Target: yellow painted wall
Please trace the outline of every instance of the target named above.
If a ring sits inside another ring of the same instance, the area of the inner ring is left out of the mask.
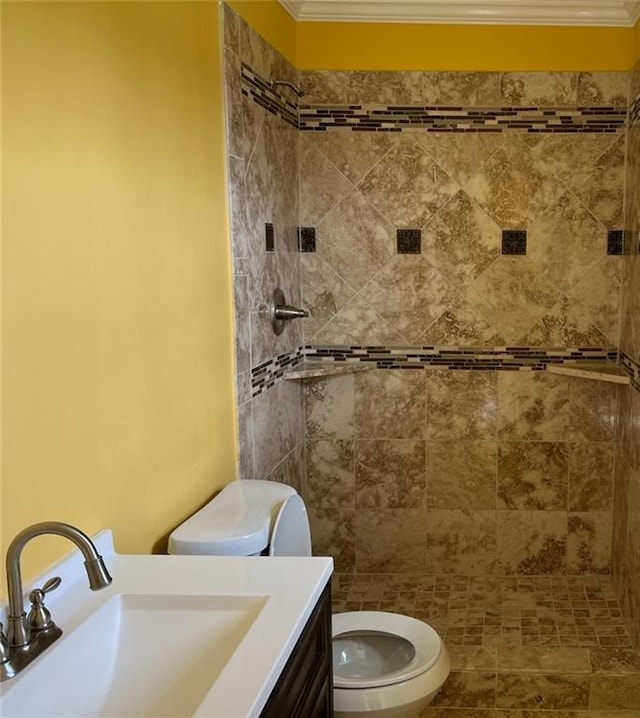
[[[228,4],[242,17],[265,39],[288,59],[292,64],[296,64],[296,23],[292,16],[287,12],[277,0],[228,0]]]
[[[296,22],[276,0],[229,0],[229,4],[258,32],[301,70],[427,70],[512,71],[627,71],[634,64],[634,28],[477,25],[458,25],[365,23]],[[640,56],[640,40],[635,40],[637,51],[635,57]]]
[[[633,55],[634,67],[640,60],[640,20],[638,20],[635,25],[633,29]]]
[[[385,70],[536,71],[627,71],[633,64],[633,28],[588,28],[566,27],[450,25],[359,23],[298,22],[297,27],[297,67],[302,70]]]
[[[3,2],[2,36],[3,166],[3,477],[1,511],[3,551],[16,531],[37,520],[56,519],[72,522],[90,533],[111,526],[120,552],[150,552],[167,533],[225,483],[235,478],[235,449],[230,260],[227,221],[218,3],[164,2],[75,3],[71,2]],[[71,547],[60,538],[38,538],[25,550],[26,574],[31,576]]]

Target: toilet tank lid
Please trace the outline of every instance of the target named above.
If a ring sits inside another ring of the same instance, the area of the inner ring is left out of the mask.
[[[168,550],[169,554],[212,555],[249,555],[259,553],[268,546],[272,524],[283,501],[298,492],[287,485],[265,480],[238,480],[229,484],[212,500],[172,532],[169,538]]]

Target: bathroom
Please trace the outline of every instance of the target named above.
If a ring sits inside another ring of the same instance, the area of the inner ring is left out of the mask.
[[[5,174],[5,236],[3,544],[28,523],[55,515],[92,531],[111,525],[121,552],[163,552],[169,532],[234,476],[241,478],[270,478],[301,490],[310,509],[316,552],[334,555],[336,607],[419,611],[458,652],[449,689],[428,715],[513,718],[540,706],[546,716],[632,716],[640,710],[632,652],[640,637],[638,395],[639,349],[635,126],[625,130],[627,108],[634,119],[633,28],[514,28],[453,28],[408,26],[382,51],[384,25],[332,26],[336,57],[331,58],[322,23],[295,23],[276,3],[231,3],[220,22],[215,5],[188,3],[110,5],[12,4],[3,7]],[[403,106],[562,108],[575,124],[590,121],[576,107],[607,107],[595,117],[611,132],[529,133],[510,127],[498,133],[310,131],[319,116],[312,106]],[[456,600],[495,602],[499,586],[514,608],[540,592],[561,601],[618,600],[624,616],[607,615],[607,631],[597,635],[595,617],[562,630],[531,614],[515,624],[461,613]],[[561,360],[569,347],[580,362],[623,354],[633,385],[535,371],[502,371],[494,367]],[[572,662],[543,670],[499,670],[497,646],[504,644],[573,648]],[[382,368],[316,379],[283,380],[281,371],[315,355],[331,365],[331,346],[361,348],[332,356]],[[294,126],[296,96],[280,87],[274,114],[248,98],[252,80],[286,79],[302,86],[301,130]],[[281,337],[272,333],[265,306],[277,285],[291,304],[311,310],[310,319],[290,321]],[[32,575],[56,558],[64,548],[48,541],[24,558]],[[464,354],[435,355],[424,347],[463,347],[485,358],[484,370],[463,371]],[[504,256],[502,231],[526,229],[526,255],[518,255],[521,235],[512,235],[514,256]],[[296,33],[299,72],[246,24],[243,14],[291,60]],[[585,663],[608,645],[620,649],[608,666]],[[418,47],[434,47],[434,64],[411,65]],[[226,241],[226,184],[231,188],[229,219],[233,245]],[[274,226],[274,252],[266,251],[266,222]],[[493,347],[523,350],[495,358]],[[224,82],[217,38],[223,32]],[[228,110],[228,139],[222,112],[224,91]],[[397,71],[382,80],[366,70]]]

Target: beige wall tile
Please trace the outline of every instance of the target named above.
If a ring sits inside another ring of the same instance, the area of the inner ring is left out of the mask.
[[[467,303],[473,305],[484,315],[499,334],[504,337],[507,344],[518,345],[518,341],[558,303],[559,292],[555,286],[546,282],[537,265],[529,257],[517,257],[499,256],[487,269],[484,273],[470,283],[463,293]]]
[[[432,439],[491,439],[496,437],[498,386],[498,372],[427,370],[426,377],[427,405],[427,438]]]
[[[223,18],[223,41],[224,47],[230,49],[237,54],[239,51],[239,29],[240,19],[236,12],[229,7],[225,2],[222,6]]]
[[[420,344],[425,331],[446,309],[457,297],[456,291],[439,270],[432,266],[425,257],[407,254],[393,256],[380,271],[362,290],[362,296],[395,330],[408,345]]]
[[[423,250],[433,265],[442,272],[445,277],[459,288],[478,276],[487,268],[500,253],[501,229],[488,214],[476,203],[471,200],[463,191],[459,191],[442,209],[425,228],[423,239]]]
[[[568,437],[569,421],[569,386],[567,378],[539,372],[498,372],[498,394],[499,400],[498,419],[499,435],[503,440],[566,441]]]
[[[306,423],[306,437],[313,438],[339,439],[343,440],[353,438],[354,414],[354,375],[333,376],[326,379],[311,379],[304,382],[304,399]]]
[[[325,155],[335,168],[356,185],[395,144],[397,137],[386,133],[358,132],[345,131],[318,132],[310,134],[308,141]]]
[[[422,73],[418,72],[364,71],[353,71],[348,74],[347,87],[347,96],[350,102],[355,102],[365,104],[420,104],[422,100]]]
[[[424,507],[426,474],[425,461],[425,442],[420,439],[356,439],[355,447],[356,505],[358,509],[385,508],[395,509]]]
[[[310,315],[303,323],[305,341],[309,340],[331,320],[341,308],[347,305],[354,298],[355,293],[343,278],[339,276],[323,258],[317,253],[302,253],[301,258],[302,284],[303,291],[302,300],[303,307],[309,310]]]
[[[606,229],[573,194],[565,192],[544,212],[535,219],[529,228],[527,255],[537,263],[547,282],[551,282],[561,290],[566,291],[578,282],[588,267],[606,255]]]
[[[521,441],[507,442],[502,441],[498,447],[498,508],[548,510],[567,510],[569,452],[567,444],[563,442],[525,442]]]
[[[262,393],[252,400],[252,422],[254,453],[253,479],[265,478],[303,439],[303,412],[301,387],[295,382],[280,382],[270,390]]]
[[[399,439],[413,437],[423,437],[426,429],[426,409],[425,372],[421,370],[403,372],[396,370],[376,370],[355,375],[355,430],[358,438],[372,438]]]
[[[575,176],[567,180],[571,188],[595,216],[609,228],[621,227],[623,215],[624,169],[624,137],[621,136],[597,161],[590,171],[581,177]]]
[[[313,554],[319,556],[333,556],[335,570],[345,572],[353,571],[355,567],[355,508],[320,508],[311,506],[308,511],[312,538]]]
[[[503,145],[505,136],[501,133],[493,134],[465,134],[431,133],[420,131],[409,131],[414,138],[427,152],[434,159],[442,166],[449,176],[453,178],[461,187],[465,187],[471,178],[477,174],[478,167]]]
[[[557,105],[575,105],[577,98],[578,77],[577,73],[565,72],[509,72],[502,75],[502,92],[503,104],[515,106],[522,105],[552,106]]]
[[[431,573],[471,574],[476,575],[492,574],[495,570],[496,530],[496,511],[453,510],[443,509],[429,509],[426,516],[427,524],[427,570]]]
[[[569,381],[569,410],[570,440],[575,441],[612,441],[615,436],[615,425],[618,395],[618,385],[572,378]]]
[[[439,105],[470,106],[498,106],[502,105],[501,88],[501,74],[496,72],[423,72],[422,77],[422,93],[421,102],[425,104]]]
[[[314,336],[314,342],[321,344],[354,345],[397,345],[402,343],[400,334],[365,300],[357,295],[353,300],[340,309],[334,317],[319,331]]]
[[[344,103],[347,94],[348,72],[334,71],[301,71],[299,77],[300,85],[305,94],[303,100],[303,104],[339,104]]]
[[[569,510],[576,511],[610,510],[612,506],[615,450],[613,442],[571,442],[569,446],[569,489],[568,506]]]
[[[621,278],[621,257],[615,256],[610,256],[602,259],[588,270],[583,277],[568,293],[569,300],[575,305],[581,306],[595,325],[607,338],[609,344],[616,345],[618,340],[619,320],[619,309]]]
[[[411,136],[401,136],[395,145],[359,184],[358,188],[371,203],[395,226],[401,228],[420,228],[457,192],[458,186],[424,151]]]
[[[624,107],[628,100],[630,72],[583,72],[579,74],[578,81],[577,101],[579,105],[597,106],[604,105]]]
[[[304,226],[316,226],[327,214],[331,208],[353,190],[353,186],[302,133],[300,140],[300,224]]]
[[[449,347],[464,346],[490,347],[501,346],[505,345],[505,340],[477,309],[470,305],[460,296],[456,296],[445,310],[426,330],[422,337],[423,343]]]
[[[544,313],[540,319],[523,335],[518,343],[525,346],[557,346],[580,347],[606,347],[610,345],[610,341],[605,335],[594,323],[594,319],[581,304],[570,300],[562,295],[559,300],[549,309],[545,309]]]
[[[307,479],[306,490],[304,498],[308,506],[314,506],[324,508],[354,508],[355,501],[354,441],[350,440],[338,440],[306,439],[306,455]]]
[[[396,573],[421,572],[425,570],[425,554],[426,532],[423,509],[362,509],[357,511],[356,522],[356,567],[358,571],[376,573],[383,572]]]
[[[568,517],[567,562],[567,571],[572,574],[589,573],[611,573],[611,551],[612,521],[610,512],[583,512],[581,513],[570,513]]]
[[[566,569],[567,529],[567,513],[560,511],[497,511],[497,546],[498,572],[505,574],[542,575],[540,574],[564,574]]]
[[[475,510],[496,508],[496,484],[497,442],[489,440],[436,440],[427,442],[427,504],[430,509],[458,509],[469,508]]]
[[[629,386],[620,390],[619,424],[620,428],[618,439],[618,448],[632,469],[640,470],[640,392]]]
[[[355,290],[361,289],[395,252],[395,229],[365,199],[360,192],[352,192],[338,203],[317,229],[317,251],[348,284]],[[350,241],[350,237],[358,237],[358,248],[357,253]]]
[[[600,134],[582,133],[571,135],[564,133],[539,134],[526,136],[523,140],[530,149],[533,159],[542,172],[549,173],[570,186],[591,171],[598,161],[618,140],[624,133],[614,134]]]
[[[527,144],[518,135],[506,135],[499,149],[488,157],[476,170],[472,177],[465,184],[465,191],[482,206],[502,228],[518,229],[527,227],[533,219],[543,213],[551,203],[557,201],[564,188],[536,160]],[[609,159],[603,161],[606,166],[612,166],[618,157],[614,152]]]
[[[306,481],[306,469],[304,457],[304,445],[300,443],[287,455],[265,479],[276,482],[285,484],[292,487],[299,493],[303,493],[303,487]]]

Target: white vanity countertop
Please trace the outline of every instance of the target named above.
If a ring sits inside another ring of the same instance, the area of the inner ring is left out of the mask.
[[[245,634],[241,636],[202,699],[198,698],[197,709],[188,713],[195,718],[240,718],[259,716],[281,672],[333,570],[331,558],[292,558],[118,555],[113,552],[110,532],[102,532],[96,543],[114,580],[108,588],[94,592],[89,589],[80,554],[76,551],[64,562],[46,573],[45,578],[55,575],[63,576],[63,587],[47,596],[47,604],[55,621],[64,631],[63,636],[16,677],[2,684],[0,714],[8,716],[21,714],[2,710],[16,703],[10,697],[16,698],[38,680],[38,675],[55,663],[58,650],[79,626],[90,636],[92,616],[108,602],[123,596],[162,598],[179,604],[179,596],[187,597],[185,604],[193,597],[238,597],[238,604],[248,597],[261,607]],[[177,626],[167,626],[167,646],[162,646],[162,636],[153,635],[153,643],[168,662],[172,663],[171,636]],[[92,717],[107,715],[105,706],[97,705]],[[48,698],[54,716],[56,696],[51,694]],[[184,679],[188,685],[189,673],[187,669]]]

